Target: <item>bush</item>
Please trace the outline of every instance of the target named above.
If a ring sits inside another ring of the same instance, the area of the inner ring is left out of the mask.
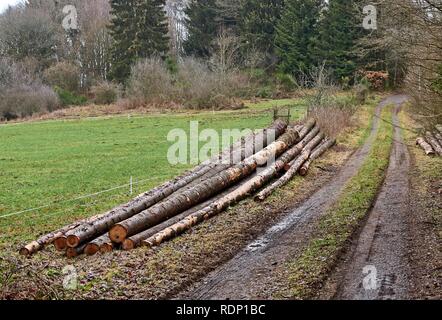
[[[0,118],[8,120],[30,116],[36,113],[49,112],[56,110],[59,105],[59,101],[57,96],[51,88],[43,85],[36,85],[32,86],[22,85],[9,88],[0,93]]]
[[[355,87],[355,94],[356,102],[361,105],[365,103],[369,93],[369,89],[368,86],[361,83],[356,86]]]
[[[160,103],[177,103],[194,108],[222,108],[231,107],[235,105],[234,97],[243,94],[247,94],[248,82],[247,78],[238,73],[232,72],[215,72],[210,69],[207,63],[191,58],[187,58],[180,62],[175,75],[168,70],[167,64],[159,58],[150,58],[138,62],[132,69],[131,77],[129,78],[127,94],[134,101],[153,104]]]
[[[288,92],[292,91],[296,88],[297,84],[294,78],[290,74],[282,73],[277,73],[276,75],[276,79],[280,88],[281,89],[286,92]]]
[[[153,58],[149,58],[138,62],[132,67],[131,74],[129,79],[127,92],[131,98],[138,99],[142,99],[146,102],[155,103],[161,103],[170,100],[170,96],[173,92],[172,77],[168,71],[164,62],[160,58],[157,57]]]
[[[45,79],[48,84],[54,87],[58,87],[64,90],[72,92],[78,92],[79,90],[80,71],[78,67],[73,64],[66,62],[61,62],[52,66],[45,71],[44,76]]]
[[[83,96],[74,93],[56,86],[54,89],[58,96],[62,107],[73,106],[83,105],[87,102],[87,98]]]
[[[96,85],[91,88],[91,92],[94,96],[94,103],[102,105],[115,103],[121,95],[121,87],[113,83],[103,81]]]
[[[4,119],[9,120],[22,117],[30,116],[35,113],[47,112],[51,112],[59,107],[59,101],[54,91],[49,87],[34,79],[19,66],[10,60],[4,58],[0,60],[0,119]]]

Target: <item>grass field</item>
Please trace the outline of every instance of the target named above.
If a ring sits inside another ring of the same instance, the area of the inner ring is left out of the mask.
[[[74,120],[60,120],[0,125],[0,251],[6,247],[15,249],[19,243],[30,240],[80,218],[98,213],[131,199],[128,185],[105,193],[72,201],[68,200],[115,187],[128,184],[131,176],[136,184],[133,191],[135,195],[170,179],[192,165],[171,166],[167,160],[167,151],[171,143],[167,141],[167,134],[171,129],[180,128],[189,131],[189,121],[199,121],[200,130],[211,128],[218,130],[232,128],[243,129],[248,128],[253,129],[265,127],[272,121],[272,112],[266,109],[289,104],[292,106],[292,120],[301,117],[305,114],[304,101],[286,99],[247,104],[248,108],[236,111],[206,112],[187,114],[179,114],[105,117]],[[9,214],[41,206],[44,208],[13,215]]]

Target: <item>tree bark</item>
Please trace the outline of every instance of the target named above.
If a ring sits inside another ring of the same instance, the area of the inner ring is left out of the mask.
[[[218,214],[226,209],[230,206],[244,199],[267,183],[283,170],[285,164],[292,159],[299,149],[295,146],[287,151],[276,161],[270,166],[261,172],[257,172],[256,175],[241,183],[239,187],[232,188],[232,191],[227,193],[218,200],[211,202],[210,204],[185,218],[169,227],[151,236],[145,240],[142,240],[142,245],[152,247],[160,244],[167,240],[176,236],[191,228],[195,225]]]
[[[185,192],[160,203],[141,213],[115,225],[110,231],[110,237],[113,242],[121,243],[127,238],[164,221],[200,203],[219,193],[250,175],[260,166],[265,165],[272,156],[278,157],[294,144],[298,139],[299,133],[292,129],[288,129],[278,140],[257,153],[231,168],[215,176]]]
[[[66,251],[66,256],[69,258],[73,258],[78,256],[84,253],[84,252],[86,245],[83,245],[76,248],[72,248],[68,247]]]
[[[429,144],[433,147],[434,151],[440,156],[442,156],[442,147],[430,132],[427,132],[426,135],[427,140]]]
[[[435,152],[430,144],[426,142],[424,138],[420,137],[416,139],[416,145],[418,145],[425,151],[426,155],[434,155],[435,153]]]
[[[440,144],[442,147],[442,134],[438,133],[440,132],[435,132],[434,135],[437,140],[439,142],[439,146]]]
[[[318,126],[314,126],[316,127],[311,128],[311,130],[300,143],[296,146],[297,150],[297,152],[293,158],[293,159],[300,154],[303,150],[320,132],[320,128]],[[288,171],[290,168],[290,162],[286,163],[284,167],[284,170]]]
[[[84,253],[90,256],[94,255],[99,252],[101,247],[107,247],[110,245],[113,247],[112,243],[108,235],[109,234],[105,234],[87,244],[84,250]]]
[[[303,165],[300,169],[299,171],[301,176],[305,176],[307,173],[312,162],[317,159],[321,156],[329,149],[335,145],[336,141],[335,139],[329,139],[325,141],[314,150],[313,149],[312,153],[309,158]]]
[[[82,224],[84,220],[82,221],[78,221],[64,227],[55,231],[45,235],[34,241],[24,246],[19,250],[19,254],[25,256],[31,255],[43,249],[47,245],[53,243],[58,237],[63,237],[66,232],[75,228]],[[96,218],[97,216],[93,217],[88,219]]]
[[[283,186],[289,182],[296,174],[305,161],[307,161],[311,153],[311,150],[321,143],[325,136],[323,133],[319,133],[313,140],[311,140],[303,150],[300,156],[291,162],[290,163],[290,168],[282,177],[266,188],[260,192],[255,198],[256,201],[263,201],[277,189]]]
[[[274,138],[279,137],[285,130],[287,126],[283,121],[276,121],[270,127],[239,141],[232,150],[225,151],[216,157],[215,161],[212,159],[205,163],[203,167],[199,166],[195,169],[140,196],[126,205],[120,206],[106,213],[99,219],[93,223],[84,224],[67,233],[67,245],[70,247],[75,247],[96,237],[107,232],[112,227],[116,224],[130,218],[151,207],[170,196],[177,191],[183,188],[199,178],[212,171],[215,175],[224,170],[225,160],[231,158],[241,157],[242,154],[253,153],[255,149],[262,149],[268,142],[268,133],[270,130],[274,132]],[[251,139],[254,142],[262,141],[263,146],[258,143],[250,143]]]

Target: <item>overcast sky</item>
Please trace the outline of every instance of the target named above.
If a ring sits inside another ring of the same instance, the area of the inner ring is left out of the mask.
[[[14,5],[20,2],[22,0],[0,0],[0,12],[2,12],[10,5]]]

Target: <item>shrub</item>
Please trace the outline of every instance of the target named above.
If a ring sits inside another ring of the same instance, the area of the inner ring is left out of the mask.
[[[54,91],[49,87],[42,84],[38,80],[34,79],[19,66],[10,60],[4,58],[0,60],[0,119],[12,120],[16,118],[29,116],[35,113],[47,112],[51,112],[59,107],[59,101]]]
[[[54,87],[56,86],[64,90],[72,92],[78,92],[79,88],[80,72],[79,68],[73,64],[66,62],[61,62],[52,66],[45,71],[44,76],[47,83]]]
[[[111,104],[117,101],[118,99],[121,95],[121,90],[120,86],[113,83],[108,82],[104,81],[96,85],[91,88],[91,92],[94,96],[94,103],[103,105],[104,104]]]
[[[36,113],[49,112],[56,110],[59,105],[59,101],[57,96],[51,88],[43,85],[36,85],[32,86],[24,85],[19,85],[7,89],[0,93],[0,118],[8,120],[30,116]]]
[[[85,104],[87,102],[87,98],[83,96],[74,93],[56,86],[54,89],[58,96],[60,100],[61,106],[65,107],[70,106],[76,106]]]
[[[356,86],[355,87],[355,94],[356,102],[359,104],[363,104],[365,103],[369,93],[369,87],[361,83]]]
[[[288,92],[292,91],[296,88],[297,84],[294,78],[290,74],[282,73],[277,73],[276,75],[276,79],[280,88],[281,89],[286,92]]]
[[[139,61],[132,68],[130,77],[128,81],[128,89],[127,91],[130,97],[136,99],[142,99],[146,102],[161,103],[166,101],[170,101],[170,96],[173,92],[172,77],[168,71],[164,62],[159,57],[155,57]]]

